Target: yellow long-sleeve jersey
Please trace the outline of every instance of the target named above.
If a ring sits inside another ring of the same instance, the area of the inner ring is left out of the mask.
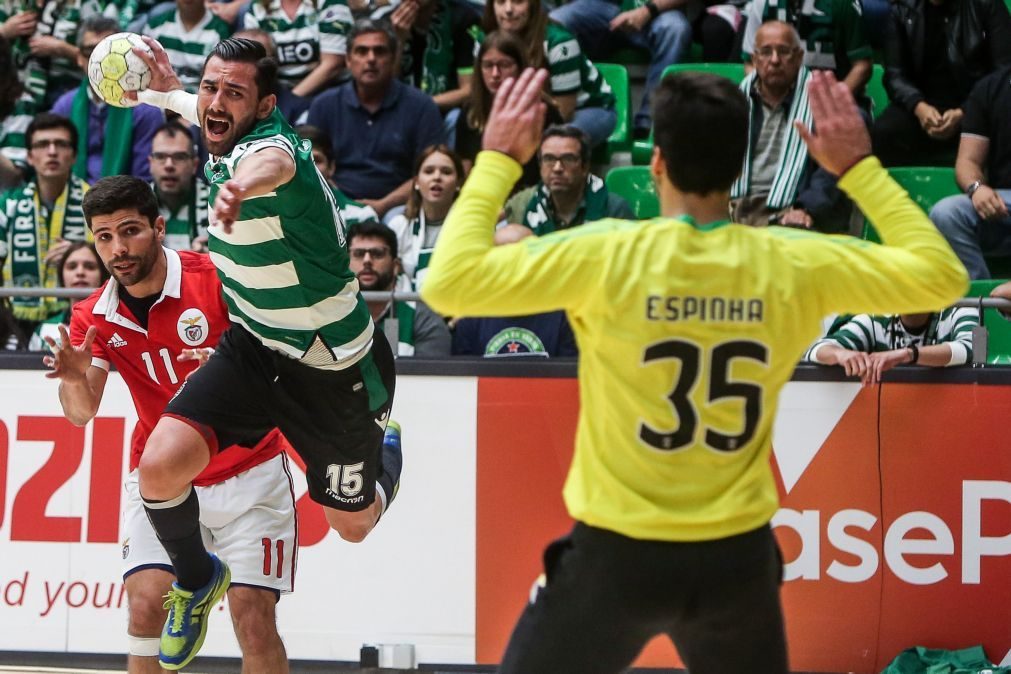
[[[505,246],[493,247],[494,221],[521,167],[502,153],[482,152],[440,235],[422,291],[423,300],[445,315],[490,316],[565,309],[578,340],[581,407],[574,457],[563,492],[568,511],[574,519],[639,539],[690,541],[716,539],[755,529],[770,520],[779,503],[769,460],[771,434],[779,393],[805,349],[818,334],[821,318],[830,313],[896,314],[939,310],[963,295],[968,283],[966,271],[934,226],[874,158],[865,159],[847,173],[839,183],[878,228],[886,245],[780,228],[759,229],[725,222],[699,226],[684,218],[661,218],[640,222],[606,220]]]

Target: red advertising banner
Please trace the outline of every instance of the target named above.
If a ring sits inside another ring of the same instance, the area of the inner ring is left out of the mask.
[[[773,522],[784,556],[784,600],[792,670],[871,673],[881,671],[902,649],[915,645],[949,649],[982,644],[989,657],[997,663],[1011,660],[1011,457],[999,423],[1011,417],[1011,387],[944,384],[892,384],[862,389],[852,384],[792,382],[784,392],[775,437],[774,469],[780,484],[782,505]],[[571,528],[560,495],[571,454],[579,402],[575,380],[481,379],[478,394],[476,659],[485,665],[498,662],[541,566],[540,556],[546,544]],[[635,664],[644,667],[680,666],[674,650],[666,640],[655,640]]]

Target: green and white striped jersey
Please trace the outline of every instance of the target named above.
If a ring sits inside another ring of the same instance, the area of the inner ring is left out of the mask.
[[[33,97],[26,90],[16,102],[13,112],[0,123],[0,153],[21,169],[27,168],[27,150],[25,142],[25,132],[35,113],[36,109]]]
[[[190,30],[186,30],[179,17],[178,9],[170,9],[150,18],[144,29],[145,34],[155,39],[165,48],[170,61],[186,90],[192,93],[196,92],[205,59],[217,43],[229,37],[232,32],[230,27],[226,22],[209,11],[205,10],[203,18]]]
[[[279,77],[284,84],[294,86],[318,65],[321,53],[345,55],[347,50],[346,36],[353,24],[352,13],[345,0],[303,0],[293,20],[283,10],[280,0],[268,0],[267,5],[261,0],[254,0],[244,18],[244,25],[246,29],[258,28],[270,33],[277,47],[277,57],[280,64]]]
[[[805,360],[817,362],[815,358],[817,351],[826,344],[833,344],[849,350],[869,353],[889,351],[915,345],[919,347],[948,343],[953,351],[949,366],[964,364],[972,360],[972,329],[979,324],[978,311],[970,308],[949,307],[938,314],[931,314],[927,324],[921,332],[915,333],[908,330],[897,316],[874,316],[866,314],[855,315],[812,345],[805,356]]]
[[[582,52],[576,38],[567,30],[559,24],[549,23],[546,30],[544,49],[550,75],[551,94],[558,95],[577,93],[577,108],[600,107],[610,109],[615,108],[615,98],[610,87],[596,67]]]
[[[370,349],[374,327],[354,274],[350,271],[345,234],[331,189],[312,161],[310,142],[299,137],[276,108],[269,117],[261,121],[224,157],[211,157],[204,172],[211,187],[211,204],[222,184],[231,178],[242,161],[267,148],[279,148],[293,157],[296,168],[294,178],[267,195],[245,199],[231,233],[227,233],[211,219],[209,246],[211,258],[218,270],[231,319],[258,337],[263,344],[314,367],[341,369],[356,363]]]

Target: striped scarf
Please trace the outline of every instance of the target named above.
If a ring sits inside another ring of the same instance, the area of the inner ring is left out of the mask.
[[[794,121],[799,121],[809,128],[811,126],[812,118],[806,85],[810,76],[810,71],[805,67],[801,67],[797,77],[793,99],[788,112],[789,127],[782,148],[775,177],[771,186],[766,206],[774,210],[788,207],[792,205],[796,197],[800,181],[808,160],[807,148],[793,124]],[[753,148],[749,142],[741,174],[731,187],[731,198],[736,199],[748,194],[750,187],[752,152]],[[748,99],[749,109],[749,119],[754,120],[754,100],[750,93],[757,73],[753,70],[739,86]]]

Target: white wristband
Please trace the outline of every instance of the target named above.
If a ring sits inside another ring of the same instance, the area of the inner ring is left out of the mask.
[[[167,92],[160,92],[147,89],[138,92],[138,101],[163,109],[169,109],[178,113],[190,124],[200,126],[197,112],[197,96],[180,89]]]

